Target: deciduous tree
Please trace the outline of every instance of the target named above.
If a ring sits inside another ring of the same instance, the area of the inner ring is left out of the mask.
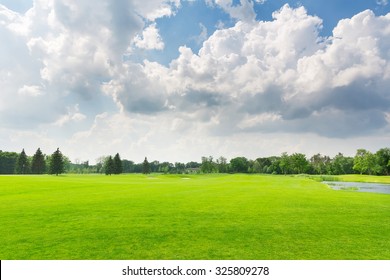
[[[376,152],[377,162],[379,166],[380,170],[380,174],[385,175],[390,175],[390,148],[382,148]]]
[[[231,169],[233,172],[242,173],[247,173],[248,171],[249,164],[248,160],[244,157],[237,157],[230,160],[230,165]]]
[[[290,156],[290,160],[291,168],[293,173],[299,174],[307,172],[308,166],[309,168],[309,163],[307,160],[305,155],[300,153],[295,153]]]
[[[216,163],[213,161],[213,157],[211,156],[207,157],[202,157],[201,170],[202,173],[212,173],[217,171]]]

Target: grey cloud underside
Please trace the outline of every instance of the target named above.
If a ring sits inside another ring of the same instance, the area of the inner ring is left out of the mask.
[[[321,92],[314,93],[318,97],[314,100],[302,99],[283,101],[283,89],[277,88],[272,88],[263,93],[252,96],[245,100],[238,109],[239,114],[247,113],[251,116],[261,113],[275,113],[280,115],[280,119],[256,125],[241,130],[251,132],[309,132],[328,137],[337,137],[341,138],[359,136],[365,136],[377,132],[381,132],[388,131],[388,123],[386,113],[390,111],[390,97],[388,96],[387,89],[370,84],[364,81],[355,82],[347,86],[343,86]]]

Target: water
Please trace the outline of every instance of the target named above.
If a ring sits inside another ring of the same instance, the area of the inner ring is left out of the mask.
[[[324,181],[322,182],[328,185],[333,189],[336,190],[344,190],[362,192],[380,193],[385,194],[390,194],[390,184],[369,183],[355,182],[351,182],[331,181]]]

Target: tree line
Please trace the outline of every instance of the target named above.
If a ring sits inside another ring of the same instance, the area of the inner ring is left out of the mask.
[[[58,147],[55,152],[50,155],[44,155],[39,147],[32,157],[27,156],[24,150],[24,148],[20,154],[13,152],[4,152],[0,150],[0,174],[53,174],[58,175],[65,172],[66,165],[70,163],[69,159],[67,157],[63,156]]]
[[[279,156],[264,157],[251,160],[244,157],[235,157],[229,161],[224,157],[214,158],[210,156],[201,158],[201,162],[176,163],[154,161],[149,162],[145,156],[144,162],[138,163],[124,159],[122,160],[118,152],[113,156],[100,157],[95,165],[90,165],[89,161],[73,163],[65,156],[58,149],[50,155],[45,156],[39,148],[32,157],[27,156],[24,150],[20,153],[0,151],[0,174],[53,174],[57,175],[63,173],[100,173],[108,175],[126,173],[172,173],[176,174],[191,173],[252,173],[275,174],[299,174],[303,173],[325,175],[360,174],[379,175],[390,175],[390,148],[383,148],[374,153],[364,149],[358,149],[354,157],[345,156],[340,153],[332,158],[326,155],[316,154],[309,158],[301,153],[294,153],[290,155],[285,153]]]

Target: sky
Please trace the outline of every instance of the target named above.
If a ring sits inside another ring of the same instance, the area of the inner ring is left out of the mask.
[[[308,158],[317,153],[333,156],[340,152],[352,157],[358,148],[364,148],[373,152],[390,145],[390,5],[388,0],[320,0],[316,1],[242,0],[129,0],[125,1],[105,0],[98,1],[80,0],[0,0],[0,150],[19,152],[23,149],[32,156],[39,146],[46,155],[52,153],[58,148],[74,162],[89,160],[93,162],[101,156],[120,154],[122,158],[140,162],[144,159],[175,162],[200,161],[202,156],[231,158],[241,156],[253,159],[287,153],[305,153]]]

